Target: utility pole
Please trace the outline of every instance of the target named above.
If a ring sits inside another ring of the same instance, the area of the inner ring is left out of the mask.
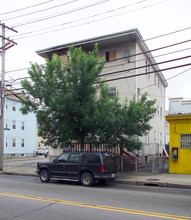
[[[0,118],[0,171],[3,171],[3,162],[4,144],[4,108],[5,96],[4,92],[5,88],[5,51],[15,45],[18,45],[13,40],[9,40],[11,39],[5,37],[5,30],[7,29],[13,31],[17,33],[17,31],[7,26],[3,23],[1,24],[0,22],[0,26],[2,27],[2,35],[0,35],[0,36],[2,39],[2,48],[1,46],[0,51],[2,58],[2,68],[0,86],[0,101],[1,105]]]

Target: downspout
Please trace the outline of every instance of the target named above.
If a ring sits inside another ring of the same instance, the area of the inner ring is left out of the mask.
[[[135,80],[135,91],[136,99],[138,102],[139,98],[139,93],[138,82],[138,78],[136,75]],[[138,55],[136,55],[135,58],[135,75],[139,74],[138,73],[138,68],[137,70],[138,64]],[[139,43],[135,42],[135,54],[138,54],[138,44]]]

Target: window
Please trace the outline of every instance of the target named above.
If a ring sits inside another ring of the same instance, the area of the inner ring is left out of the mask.
[[[80,163],[81,161],[81,155],[79,154],[73,153],[75,154],[72,153],[69,159],[69,163]]]
[[[14,137],[12,140],[12,147],[16,147],[16,139]]]
[[[181,148],[191,148],[191,134],[181,134],[181,141],[180,139],[181,143]]]
[[[154,130],[154,143],[156,143],[156,130]]]
[[[16,111],[16,107],[15,104],[13,104],[12,109],[12,111]]]
[[[150,142],[150,132],[148,130],[147,135],[147,144],[151,143]]]
[[[158,88],[160,88],[160,80],[158,78]]]
[[[57,161],[63,163],[65,162],[66,163],[68,159],[69,155],[69,153],[63,153],[65,154],[61,154],[58,158]]]
[[[6,128],[8,128],[8,120],[6,118]]]
[[[162,114],[163,116],[162,110],[162,106],[160,109],[160,119],[162,119]]]
[[[8,147],[8,142],[6,137],[6,147]]]
[[[162,132],[160,132],[160,145],[162,145]]]
[[[21,142],[21,147],[24,147],[25,146],[24,142],[24,139],[22,139]]]
[[[154,83],[156,86],[157,80],[157,74],[155,72],[154,79]]]
[[[150,70],[150,65],[148,60],[146,60],[145,62],[146,70],[145,68],[146,76],[149,80],[150,78],[150,72],[149,74]]]
[[[105,58],[107,62],[116,60],[116,50],[111,51],[105,52]]]
[[[63,61],[67,62],[68,64],[69,62],[69,58],[70,60],[69,53],[65,53],[65,54],[60,55]]]
[[[117,92],[117,87],[108,87],[108,96],[111,98],[115,97],[115,96]]]
[[[83,162],[84,164],[89,163],[100,163],[101,161],[100,160],[100,156],[97,154],[92,154],[94,153],[90,154],[92,153],[86,153],[88,154],[84,154],[83,157]]]
[[[25,126],[24,127],[24,122],[21,122],[21,130],[24,130]]]
[[[163,84],[161,82],[161,85],[160,90],[162,96],[162,90]]]
[[[16,121],[12,121],[12,129],[16,129]]]

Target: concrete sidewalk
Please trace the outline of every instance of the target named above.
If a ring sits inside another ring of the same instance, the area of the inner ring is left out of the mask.
[[[190,188],[191,190],[191,175],[189,174],[179,174],[159,173],[135,173],[129,172],[131,173],[125,172],[121,172],[117,181],[121,183],[131,184],[140,185],[145,185],[156,186],[167,187],[186,188]]]
[[[116,182],[120,183],[138,185],[149,185],[154,186],[184,188],[190,188],[191,190],[191,174],[179,174],[159,173],[145,173],[125,172],[120,172],[117,179],[116,178]],[[32,165],[21,164],[23,163],[20,164],[16,166],[8,166],[4,167],[4,170],[0,172],[0,173],[4,174],[15,175],[20,175],[37,176],[36,170],[36,166],[34,164]]]

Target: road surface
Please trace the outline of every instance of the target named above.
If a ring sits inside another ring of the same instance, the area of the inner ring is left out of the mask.
[[[59,219],[66,220],[84,220],[89,219],[94,220],[117,220],[115,219],[124,220],[131,219],[135,220],[164,219],[191,219],[191,189],[164,188],[147,186],[135,186],[122,184],[118,184],[114,182],[103,185],[98,184],[93,187],[84,187],[77,183],[58,181],[52,181],[48,183],[41,183],[38,177],[32,176],[6,175],[0,174],[0,202],[1,206],[0,213],[0,220],[44,220],[55,220]]]

